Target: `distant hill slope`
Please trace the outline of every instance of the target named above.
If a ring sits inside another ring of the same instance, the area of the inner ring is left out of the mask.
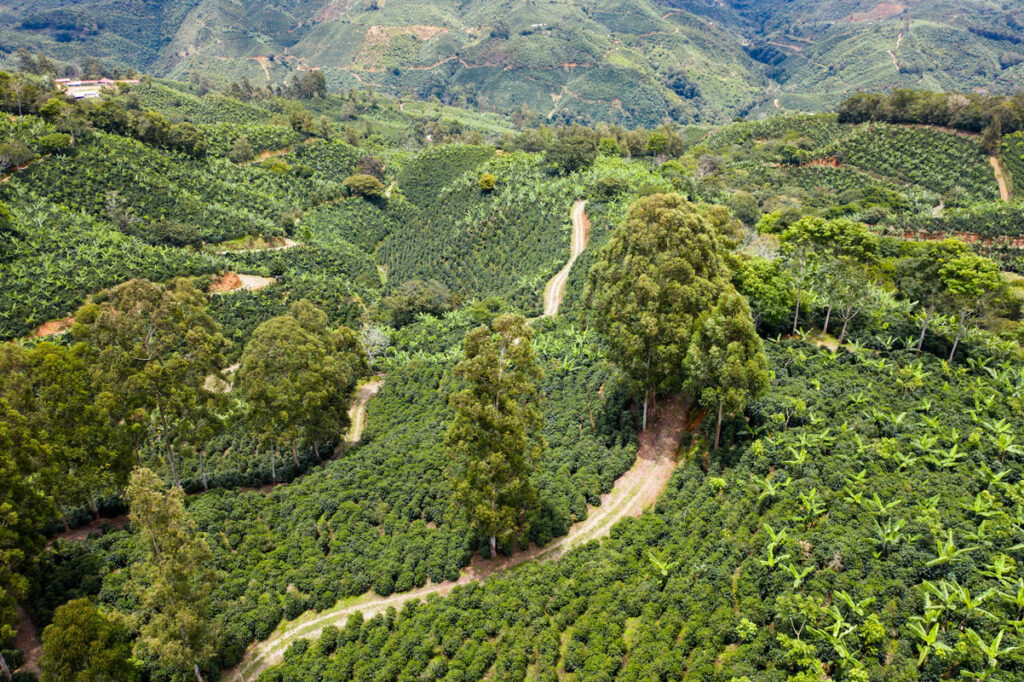
[[[654,125],[664,120],[722,122],[735,116],[781,109],[814,110],[833,105],[855,89],[889,89],[895,85],[960,90],[978,87],[1001,91],[1024,88],[1024,12],[990,0],[876,2],[872,0],[734,0],[725,4],[716,0],[550,0],[526,3],[503,0],[231,0],[9,0],[0,7],[0,50],[10,53],[27,46],[65,60],[93,56],[182,80],[196,73],[219,83],[248,77],[254,84],[280,83],[295,71],[321,67],[334,88],[370,87],[397,95],[429,97],[510,113],[527,109],[551,120],[612,121],[628,125]]]

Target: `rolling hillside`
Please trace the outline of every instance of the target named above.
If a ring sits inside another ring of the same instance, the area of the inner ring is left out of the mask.
[[[897,85],[955,90],[978,88],[1007,91],[1024,85],[1023,13],[987,0],[965,2],[837,2],[737,0],[727,4],[676,0],[553,0],[526,3],[492,0],[470,3],[398,0],[186,0],[123,2],[116,0],[11,0],[0,6],[0,56],[28,47],[69,62],[91,57],[181,79],[206,77],[216,84],[247,78],[254,84],[279,84],[301,69],[322,68],[332,89],[370,88],[405,97],[429,98],[507,113],[527,110],[549,120],[603,121],[652,126],[668,119],[684,122],[720,122],[754,113],[828,108],[856,89],[885,90]]]

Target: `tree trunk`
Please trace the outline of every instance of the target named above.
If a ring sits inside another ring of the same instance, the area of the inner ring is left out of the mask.
[[[194,671],[197,682],[204,682],[200,669],[197,663],[193,662]]]
[[[162,432],[163,440],[168,458],[168,462],[171,469],[174,485],[180,488],[181,484],[177,471],[176,464],[170,441],[170,433],[166,418],[159,395],[157,395],[157,407],[162,425]]]
[[[961,337],[963,329],[964,317],[963,313],[961,311],[958,321],[957,331],[955,335],[954,343],[947,362],[952,362],[958,346],[958,343]]]
[[[199,454],[201,474],[202,484],[203,482],[204,491],[209,491],[207,475],[205,469],[205,449],[200,449]]]
[[[645,391],[642,414],[642,432],[646,431],[647,425],[648,409],[649,397],[649,393]]]
[[[11,682],[12,678],[12,674],[2,653],[0,650],[0,672],[2,672],[4,677],[8,681],[6,682]]]
[[[55,500],[61,519],[65,532],[70,532],[71,529],[67,520],[63,505],[59,502]]]
[[[276,485],[276,460],[278,452],[276,445],[271,451],[271,465],[272,483]]]
[[[918,353],[922,352],[923,344],[930,321],[930,317],[932,313],[932,309],[930,307],[926,309],[926,314],[924,322],[918,341],[916,348],[916,352]]]
[[[295,465],[298,473],[301,469],[301,467],[298,455],[297,448],[297,441],[293,440],[291,444],[291,448]]]
[[[714,449],[717,450],[719,447],[721,428],[723,417],[723,403],[720,402],[718,408],[716,428],[714,445]]]
[[[491,556],[492,560],[496,558],[497,554],[496,545],[496,536],[493,535],[489,537],[489,544]]]
[[[799,283],[797,287],[796,296],[795,314],[793,324],[792,334],[796,335],[798,328],[798,324],[800,309],[800,304],[802,289],[802,281],[804,266],[805,265],[801,264],[799,275]]]
[[[837,343],[836,349],[834,353],[838,352],[844,341],[846,336],[848,324],[850,318],[845,316],[843,325],[840,336]]]
[[[316,459],[318,462],[322,460],[321,459],[318,446],[318,442],[314,440],[313,444],[313,448],[315,453]]]
[[[833,304],[830,302],[827,308],[826,318],[825,319],[822,334],[823,336],[827,335],[829,326]]]
[[[88,499],[90,506],[94,519],[99,520],[100,516],[95,500],[93,492],[90,487],[88,494]]]

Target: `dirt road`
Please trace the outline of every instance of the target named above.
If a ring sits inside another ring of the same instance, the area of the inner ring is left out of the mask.
[[[412,600],[423,599],[432,594],[444,596],[456,587],[485,579],[531,561],[545,561],[557,558],[576,546],[608,535],[612,526],[626,516],[637,517],[655,502],[667,484],[675,468],[682,437],[688,426],[688,405],[677,397],[658,406],[654,423],[640,438],[638,455],[633,467],[616,481],[611,492],[601,497],[601,506],[590,509],[587,520],[573,525],[568,534],[543,547],[534,547],[512,556],[489,560],[475,556],[457,581],[438,584],[430,583],[418,589],[385,597],[370,593],[340,601],[332,608],[322,612],[308,612],[293,621],[282,623],[268,639],[251,646],[239,666],[223,675],[223,679],[233,682],[249,682],[257,679],[264,670],[282,661],[284,652],[299,638],[316,639],[326,625],[343,626],[349,616],[359,611],[367,619],[392,607],[397,608]]]
[[[998,156],[992,155],[989,159],[991,165],[992,165],[999,188],[1001,199],[1006,202],[1012,201],[1012,193],[1000,160]]]
[[[589,220],[584,210],[587,201],[579,200],[574,204],[572,216],[573,231],[571,241],[571,253],[570,258],[562,269],[547,284],[544,294],[544,317],[552,317],[558,314],[559,307],[563,298],[567,281],[576,260],[585,249],[589,238]]]

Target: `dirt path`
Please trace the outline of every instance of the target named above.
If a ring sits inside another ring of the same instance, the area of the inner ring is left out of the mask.
[[[637,459],[632,468],[616,481],[611,492],[601,497],[601,506],[590,509],[587,520],[573,525],[568,534],[544,547],[535,547],[510,557],[486,560],[476,555],[457,581],[438,584],[431,583],[412,591],[381,597],[371,592],[358,597],[342,600],[329,610],[322,612],[308,612],[293,621],[282,623],[268,639],[250,646],[243,661],[233,670],[226,672],[221,678],[233,682],[253,681],[270,666],[280,663],[287,648],[298,638],[316,639],[327,624],[342,626],[350,615],[359,612],[367,619],[392,607],[398,608],[407,602],[424,598],[431,594],[446,595],[455,587],[483,580],[492,575],[503,573],[526,562],[551,560],[582,544],[608,535],[612,526],[625,517],[637,517],[654,503],[666,486],[675,468],[682,437],[688,426],[688,406],[682,399],[676,398],[661,403],[656,411],[656,418],[650,429],[641,435]]]
[[[1012,201],[1012,192],[1006,178],[1002,165],[998,156],[994,155],[989,157],[990,164],[992,165],[999,188],[1001,198],[1004,202],[1008,202]]]
[[[343,443],[344,448],[360,442],[365,429],[366,415],[366,406],[369,400],[377,394],[384,383],[383,379],[376,379],[362,385],[357,389],[354,401],[349,411],[350,425],[350,430]]]
[[[571,241],[571,253],[570,258],[562,269],[550,280],[545,289],[544,296],[544,317],[552,317],[558,314],[559,307],[563,298],[567,281],[575,262],[585,249],[589,238],[589,219],[584,211],[586,200],[577,200],[574,205],[572,216],[573,231]]]
[[[945,209],[944,199],[940,199],[940,204],[932,208],[931,215],[933,217],[940,217]]]
[[[301,243],[286,237],[278,238],[273,241],[276,245],[263,247],[234,249],[221,250],[216,252],[219,255],[226,255],[242,253],[267,252],[285,250],[301,246]]]
[[[24,658],[24,664],[13,672],[29,672],[38,676],[40,672],[38,662],[41,651],[41,641],[39,632],[36,624],[23,607],[18,606],[17,611],[19,618],[15,640],[14,647],[22,651]]]

